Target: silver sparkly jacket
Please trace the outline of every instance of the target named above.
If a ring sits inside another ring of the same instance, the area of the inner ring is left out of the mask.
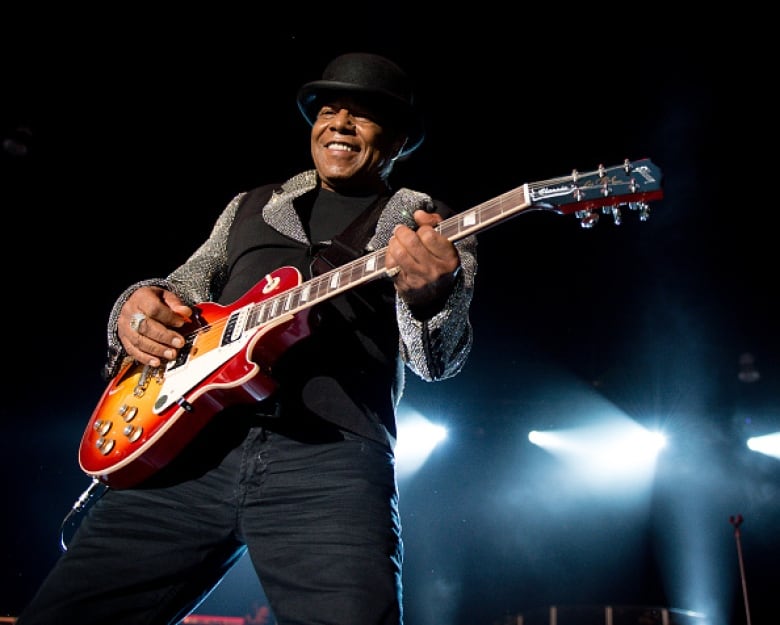
[[[462,267],[454,289],[442,310],[429,320],[417,320],[400,297],[396,297],[396,315],[400,334],[399,355],[408,368],[426,382],[451,378],[463,368],[472,346],[472,328],[468,317],[476,271],[476,238],[469,237],[456,242]],[[108,360],[103,374],[108,380],[118,373],[126,355],[117,334],[117,321],[120,309],[133,291],[144,285],[159,286],[174,292],[190,305],[215,300],[227,278],[227,248],[228,234],[245,193],[240,193],[231,200],[218,218],[207,240],[179,267],[166,278],[150,279],[134,283],[120,295],[111,311],[108,324]],[[318,183],[316,171],[310,170],[295,176],[282,185],[263,209],[263,219],[281,234],[305,245],[310,243],[293,205],[294,199],[315,188]],[[428,195],[401,188],[389,199],[378,221],[375,233],[367,245],[367,250],[377,250],[387,245],[395,225],[401,223],[414,226],[413,214],[416,209],[432,207],[432,199]]]

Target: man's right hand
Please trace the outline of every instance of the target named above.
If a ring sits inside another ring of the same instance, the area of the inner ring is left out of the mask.
[[[144,286],[135,290],[122,307],[118,316],[117,331],[120,340],[128,355],[141,363],[156,367],[161,365],[162,361],[170,361],[176,357],[177,350],[185,345],[184,337],[175,330],[187,324],[193,312],[177,295],[160,287]]]

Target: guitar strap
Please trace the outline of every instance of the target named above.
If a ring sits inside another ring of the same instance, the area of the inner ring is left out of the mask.
[[[342,233],[333,237],[330,245],[319,250],[310,264],[312,276],[320,275],[361,256],[365,253],[365,247],[373,234],[380,215],[390,196],[380,196],[355,219],[347,227]]]

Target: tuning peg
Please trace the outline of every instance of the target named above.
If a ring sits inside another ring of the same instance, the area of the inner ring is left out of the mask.
[[[581,210],[576,212],[575,211],[575,216],[580,220],[580,224],[582,228],[586,229],[590,229],[598,222],[599,218],[599,214],[593,212],[589,210]]]
[[[603,206],[602,209],[602,214],[611,214],[613,221],[615,225],[621,225],[622,221],[622,213],[619,205]]]
[[[644,202],[630,202],[628,205],[630,210],[637,211],[639,212],[639,217],[640,221],[644,222],[648,221],[650,214],[650,207],[648,203]]]

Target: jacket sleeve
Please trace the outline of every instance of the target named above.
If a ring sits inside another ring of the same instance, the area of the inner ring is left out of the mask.
[[[477,267],[476,253],[477,239],[472,236],[463,239],[455,244],[460,257],[461,268],[453,289],[442,310],[429,319],[421,320],[416,318],[400,296],[396,296],[396,311],[400,337],[401,357],[408,368],[425,381],[437,381],[455,376],[465,366],[473,341],[473,332],[469,315]]]
[[[102,376],[107,380],[117,375],[127,355],[117,334],[117,324],[120,310],[133,292],[142,286],[157,286],[172,291],[190,305],[212,300],[224,285],[227,271],[227,243],[229,231],[245,193],[240,193],[233,198],[218,218],[207,240],[180,266],[165,278],[153,278],[140,281],[130,286],[122,292],[114,304],[110,313],[107,327],[108,355]]]

